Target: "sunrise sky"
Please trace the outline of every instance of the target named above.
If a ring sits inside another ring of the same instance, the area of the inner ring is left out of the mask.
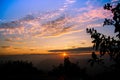
[[[87,47],[91,47],[92,45],[90,36],[86,33],[85,29],[91,27],[95,27],[98,31],[107,35],[109,35],[114,36],[113,31],[114,27],[102,27],[104,19],[105,18],[111,18],[112,16],[109,11],[103,10],[103,5],[108,2],[110,2],[113,4],[119,0],[0,0],[0,55],[21,54],[43,54],[50,53],[47,51],[52,50],[56,50],[61,49],[59,50],[76,48]]]

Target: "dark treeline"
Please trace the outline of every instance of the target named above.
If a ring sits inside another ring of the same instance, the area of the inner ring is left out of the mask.
[[[64,63],[57,66],[54,66],[53,69],[47,72],[42,71],[42,70],[36,68],[36,66],[35,68],[31,62],[23,61],[12,61],[4,62],[0,62],[0,80],[25,80],[23,79],[32,80],[78,80],[82,79],[84,80],[88,80],[88,76],[87,75],[85,72],[86,72],[85,69],[81,69],[79,65],[78,67],[78,63],[72,63],[69,59],[69,57],[65,57],[64,59]]]
[[[106,69],[108,70],[103,72],[102,73],[93,75],[91,77],[90,73],[87,73],[87,68],[81,68],[78,64],[78,62],[74,63],[69,60],[69,57],[65,57],[64,59],[64,63],[60,64],[57,66],[53,66],[53,69],[47,72],[44,71],[36,68],[36,66],[35,68],[31,62],[23,61],[14,61],[0,62],[0,80],[25,80],[23,79],[30,80],[103,80],[107,79],[112,80],[119,78],[119,74],[118,74],[120,71],[114,70],[113,71],[111,67]],[[100,64],[99,64],[100,66],[102,65]]]
[[[43,74],[43,71],[42,70],[38,70],[35,66],[34,68],[33,65],[31,62],[23,61],[8,61],[6,62],[0,62],[0,77],[1,79],[0,80],[9,80],[7,79],[13,80],[17,80],[26,79],[33,80],[37,78],[38,78],[39,75]]]

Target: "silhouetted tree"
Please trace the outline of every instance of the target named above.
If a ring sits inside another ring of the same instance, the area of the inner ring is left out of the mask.
[[[64,60],[64,64],[60,64],[59,66],[53,68],[53,70],[49,73],[53,76],[57,76],[58,80],[60,79],[61,80],[78,80],[82,79],[85,80],[83,79],[87,80],[88,78],[87,73],[86,75],[86,70],[85,69],[81,69],[79,65],[77,64],[79,63],[72,63],[69,59],[69,57],[65,57]]]
[[[88,29],[87,27],[86,32],[90,34],[92,39],[93,39],[92,43],[94,44],[93,47],[93,49],[96,51],[92,52],[92,59],[89,60],[90,64],[91,62],[92,67],[95,62],[97,63],[101,63],[103,60],[100,58],[106,54],[108,54],[111,61],[112,60],[114,62],[113,65],[110,66],[110,71],[111,69],[112,75],[110,72],[109,76],[108,73],[104,75],[107,75],[112,79],[114,79],[117,77],[113,77],[116,75],[120,74],[120,4],[119,2],[116,6],[109,3],[107,3],[106,5],[105,3],[104,9],[107,10],[111,11],[113,15],[113,17],[114,18],[110,19],[105,18],[105,20],[103,26],[108,25],[113,25],[115,28],[114,33],[116,33],[116,36],[114,37],[107,36],[98,32],[93,28]],[[100,57],[97,56],[95,52],[98,51],[99,51],[100,55]],[[118,79],[119,76],[117,76]]]

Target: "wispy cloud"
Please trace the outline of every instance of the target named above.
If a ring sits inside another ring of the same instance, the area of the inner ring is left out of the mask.
[[[4,39],[4,41],[14,44],[22,44],[26,43],[22,41],[23,39],[18,36],[19,37],[8,37]]]
[[[111,2],[116,2],[120,1],[120,0],[111,0]]]
[[[9,37],[4,40],[7,41],[17,41],[18,40],[19,41],[23,40],[19,37],[15,36],[16,37]]]
[[[28,37],[34,36],[37,37],[56,37],[64,35],[73,33],[80,32],[87,28],[88,27],[101,27],[102,25],[102,21],[99,21],[107,17],[109,17],[113,16],[101,8],[100,7],[94,8],[91,3],[90,5],[90,0],[87,1],[86,3],[87,7],[80,8],[76,9],[72,9],[75,10],[73,11],[77,13],[77,12],[86,10],[85,12],[81,12],[78,14],[74,16],[67,16],[70,14],[64,12],[70,5],[76,2],[76,0],[66,0],[62,7],[60,8],[56,11],[47,12],[43,14],[35,16],[33,15],[28,15],[18,20],[9,22],[0,23],[0,30],[1,34],[5,36],[6,35],[12,35],[14,38],[15,34],[20,40],[22,36],[23,37],[27,38]],[[6,41],[11,41],[14,39],[6,39]],[[17,38],[16,40],[18,40]],[[14,33],[14,36],[13,35]],[[25,38],[22,38],[23,39]]]
[[[58,10],[63,11],[64,11],[72,4],[76,2],[76,0],[66,0],[63,6]]]
[[[11,46],[0,46],[0,49],[1,47],[3,51],[5,49],[8,50],[18,50],[22,48],[19,48]]]

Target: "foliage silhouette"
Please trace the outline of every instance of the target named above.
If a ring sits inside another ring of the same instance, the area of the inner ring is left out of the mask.
[[[93,45],[94,53],[93,51],[92,54],[92,59],[89,60],[89,61],[93,67],[94,63],[103,63],[103,59],[100,59],[106,54],[108,54],[111,62],[113,61],[113,63],[110,67],[109,65],[109,72],[102,73],[104,74],[100,76],[105,76],[104,77],[104,78],[102,77],[102,79],[110,79],[111,80],[119,78],[118,74],[120,74],[120,3],[119,3],[115,6],[111,5],[113,4],[107,3],[106,5],[105,3],[104,9],[107,10],[111,11],[113,15],[113,18],[111,19],[106,19],[105,17],[105,20],[103,24],[103,26],[108,25],[113,25],[115,28],[114,33],[116,33],[116,36],[115,37],[107,36],[98,32],[93,28],[88,29],[87,27],[86,32],[90,34],[92,39],[93,39],[92,43],[95,45]],[[95,52],[98,51],[100,55],[99,58]],[[99,79],[98,79],[96,80],[101,80]]]
[[[57,80],[78,80],[83,79],[84,80],[88,80],[88,75],[86,73],[86,69],[84,68],[85,69],[81,69],[79,65],[77,64],[79,63],[72,63],[69,59],[69,57],[65,57],[64,60],[64,64],[60,64],[59,66],[53,68],[53,70],[49,73],[53,76],[55,76],[59,79]]]
[[[12,61],[4,62],[0,62],[0,80],[23,80],[21,79],[25,80],[23,79],[32,80],[79,80],[81,79],[88,80],[88,77],[86,73],[85,74],[86,70],[87,69],[81,69],[78,64],[79,63],[72,63],[69,59],[69,57],[65,57],[64,60],[64,64],[60,64],[58,67],[54,67],[53,70],[52,70],[48,72],[43,72],[42,70],[38,70],[37,68],[33,66],[31,62],[23,61]]]
[[[35,79],[39,79],[40,75],[43,74],[43,71],[39,70],[33,66],[31,62],[23,61],[9,61],[7,62],[0,62],[0,77],[1,75],[0,79],[3,80],[10,79],[14,80],[25,79],[34,80]]]

